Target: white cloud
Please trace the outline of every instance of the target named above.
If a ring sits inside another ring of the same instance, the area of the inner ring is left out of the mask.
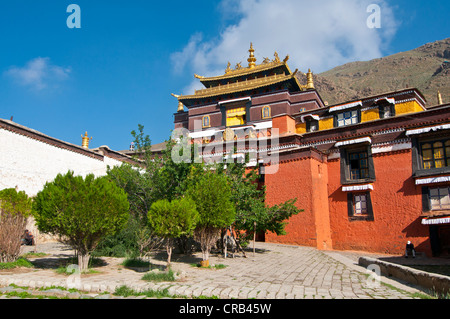
[[[239,62],[246,67],[249,44],[253,41],[257,63],[261,63],[264,57],[272,58],[276,50],[282,60],[288,54],[290,57],[289,64],[292,70],[296,68],[305,73],[309,67],[315,74],[348,62],[360,60],[368,60],[381,57],[383,50],[397,30],[392,9],[385,0],[322,0],[318,1],[300,0],[223,0],[220,6],[223,14],[233,14],[236,18],[234,24],[228,25],[216,39],[204,40],[200,33],[194,34],[183,50],[172,55],[172,64],[177,73],[188,72],[206,76],[223,74],[226,65],[229,60],[232,66]],[[369,29],[366,22],[371,13],[366,10],[370,4],[378,4],[381,9],[381,29]],[[191,89],[196,85],[190,84],[186,89]],[[192,90],[183,94],[193,94]]]
[[[37,91],[45,90],[44,89],[57,86],[62,81],[67,79],[71,71],[70,68],[66,68],[50,64],[50,58],[46,57],[45,58],[39,57],[27,62],[25,66],[19,67],[14,66],[10,68],[4,73],[14,79],[19,84]]]

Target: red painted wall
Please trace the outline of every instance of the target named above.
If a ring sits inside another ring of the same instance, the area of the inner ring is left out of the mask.
[[[304,211],[292,217],[291,218],[285,228],[288,235],[278,236],[272,233],[266,235],[266,241],[271,242],[283,243],[310,246],[316,246],[316,235],[314,223],[314,216],[312,210],[312,204],[310,192],[312,187],[311,166],[308,159],[297,160],[279,163],[277,174],[268,174],[265,176],[266,196],[266,201],[267,205],[273,205],[281,203],[294,198],[297,198],[296,206]]]
[[[328,162],[329,176],[329,200],[332,235],[335,250],[359,250],[392,254],[403,254],[406,243],[409,239],[414,243],[417,249],[431,255],[431,250],[428,238],[428,227],[421,224],[420,216],[422,212],[421,192],[420,188],[416,187],[412,175],[411,151],[402,151],[374,155],[374,161],[376,180],[373,184],[374,188],[371,192],[371,197],[374,217],[374,221],[350,221],[347,212],[347,194],[342,191],[340,180],[340,160]]]
[[[421,224],[422,205],[421,200],[421,189],[415,185],[412,175],[411,150],[374,155],[374,161],[376,180],[373,184],[374,188],[371,193],[374,221],[349,221],[347,209],[347,193],[342,191],[340,175],[340,159],[322,163],[314,159],[308,158],[280,163],[277,174],[265,175],[265,183],[267,191],[266,200],[268,205],[278,204],[292,198],[297,198],[297,207],[305,210],[291,218],[286,226],[287,235],[279,236],[272,234],[266,235],[266,241],[273,242],[311,246],[321,249],[358,250],[391,254],[402,254],[408,239],[413,242],[417,250],[431,256],[428,227]],[[325,191],[319,190],[325,187]]]

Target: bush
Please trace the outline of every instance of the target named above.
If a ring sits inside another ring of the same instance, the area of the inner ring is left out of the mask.
[[[23,191],[19,192],[12,188],[0,191],[0,262],[15,262],[19,256],[21,244],[21,237],[24,235],[27,219],[30,214],[31,210],[32,201]]]

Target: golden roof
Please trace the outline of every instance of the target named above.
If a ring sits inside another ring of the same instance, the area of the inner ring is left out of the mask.
[[[296,76],[297,69],[294,73],[290,74],[276,74],[271,76],[267,76],[260,78],[238,82],[226,84],[204,89],[196,90],[194,95],[183,95],[178,97],[179,102],[180,101],[188,99],[195,99],[216,96],[218,95],[234,93],[249,90],[255,89],[266,86],[287,81],[292,79],[296,81],[299,87],[302,87],[298,81]]]
[[[184,100],[204,98],[256,89],[290,80],[294,80],[300,90],[314,89],[311,70],[307,75],[308,81],[307,85],[301,85],[296,77],[297,69],[292,73],[287,63],[289,56],[287,56],[281,61],[276,51],[274,54],[274,59],[265,58],[261,64],[256,65],[256,60],[252,43],[249,50],[248,67],[242,67],[240,62],[231,70],[231,64],[229,61],[224,75],[210,77],[206,77],[195,74],[194,76],[198,79],[205,85],[205,89],[196,90],[194,95],[174,95],[180,102]],[[217,82],[213,87],[209,82],[219,81],[236,78],[241,76],[247,76],[246,81],[238,81],[221,85]],[[264,71],[280,68],[282,73],[276,73],[272,75],[261,77],[255,75]],[[251,74],[255,74],[254,78],[250,79]]]

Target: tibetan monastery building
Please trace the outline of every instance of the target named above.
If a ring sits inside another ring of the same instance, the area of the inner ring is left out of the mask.
[[[320,249],[353,250],[394,254],[402,254],[407,241],[411,241],[418,251],[430,256],[450,255],[450,104],[439,103],[433,106],[428,106],[423,95],[414,88],[358,99],[335,105],[325,105],[314,86],[312,73],[308,71],[305,85],[299,82],[296,69],[293,73],[287,65],[288,56],[282,61],[275,52],[274,59],[267,59],[257,65],[252,45],[246,68],[239,64],[232,70],[229,63],[224,75],[213,77],[194,76],[206,87],[190,95],[174,95],[178,100],[178,111],[174,116],[175,127],[186,130],[193,142],[201,145],[203,157],[233,155],[234,159],[247,153],[253,157],[246,165],[257,168],[267,191],[266,200],[269,206],[297,197],[296,205],[304,211],[290,219],[286,227],[287,235],[265,234],[265,241],[310,246]]]

